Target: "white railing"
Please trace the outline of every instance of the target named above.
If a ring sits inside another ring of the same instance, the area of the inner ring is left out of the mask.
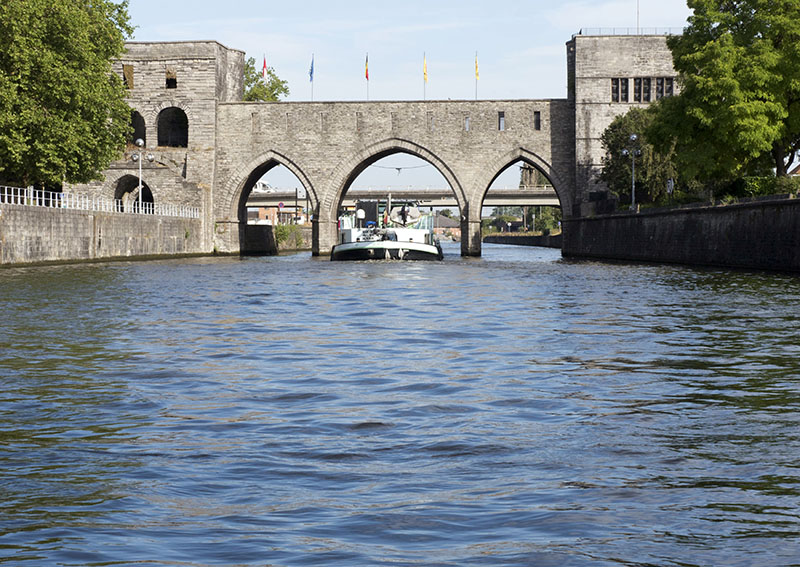
[[[636,35],[683,35],[683,28],[665,27],[661,28],[645,27],[635,28],[637,27],[615,27],[611,28],[583,28],[575,35],[590,36],[613,36]]]
[[[38,190],[31,187],[25,188],[0,186],[0,204],[7,204],[27,206],[65,209],[95,212],[112,212],[186,218],[200,218],[199,208],[171,204],[142,202],[140,207],[139,202],[134,200],[127,203],[121,200],[81,194],[63,193]]]

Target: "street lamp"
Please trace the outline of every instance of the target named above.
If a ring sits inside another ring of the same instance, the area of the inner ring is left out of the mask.
[[[131,156],[132,161],[138,162],[138,204],[139,212],[142,212],[142,192],[143,187],[142,182],[142,149],[145,144],[144,139],[138,138],[133,142],[138,149],[136,153]],[[146,158],[149,162],[153,162],[155,158],[152,153],[147,153]]]
[[[631,156],[632,166],[632,186],[630,210],[634,212],[636,207],[635,200],[635,157],[641,157],[642,153],[637,144],[638,138],[638,134],[630,134],[629,140],[631,144],[631,148],[626,148],[622,150],[622,154],[624,157]]]

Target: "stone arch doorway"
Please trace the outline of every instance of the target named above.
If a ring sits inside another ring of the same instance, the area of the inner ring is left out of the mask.
[[[139,182],[138,177],[131,175],[125,175],[118,180],[114,192],[115,208],[117,212],[126,212],[130,213],[147,212],[153,210],[154,202],[153,194],[149,186],[142,180],[141,200],[139,197]]]
[[[164,109],[159,113],[157,121],[158,142],[158,146],[163,147],[180,147],[184,148],[188,147],[189,127],[188,117],[182,108],[175,107],[169,107]]]
[[[318,209],[319,203],[310,183],[303,172],[290,160],[272,151],[251,163],[247,168],[249,172],[233,193],[230,206],[230,218],[235,218],[238,226],[239,252],[245,255],[253,255],[274,253],[277,247],[277,226],[292,225],[296,227],[290,230],[294,238],[305,238],[306,232],[310,243],[311,223]],[[292,187],[273,187],[263,191],[258,191],[265,176],[275,169],[282,169],[290,178]],[[260,212],[254,220],[252,215],[253,209],[270,209],[263,217]],[[275,211],[276,200],[280,210]]]
[[[542,190],[549,186],[556,194],[560,211],[559,218],[564,215],[568,215],[572,205],[567,180],[545,160],[535,153],[523,148],[517,148],[494,161],[489,170],[491,177],[486,178],[479,186],[483,189],[479,196],[480,202],[475,204],[478,211],[482,210],[492,189],[493,183],[508,170],[517,164],[521,166],[519,181],[519,185],[528,185],[527,189],[541,185]]]
[[[138,139],[142,139],[145,143],[145,148],[147,142],[145,121],[142,115],[137,110],[131,110],[131,125],[132,133],[128,141],[131,145]]]
[[[456,175],[447,164],[434,153],[421,145],[407,140],[394,138],[378,142],[364,148],[350,159],[339,165],[332,176],[330,189],[326,194],[326,199],[320,203],[319,217],[315,223],[315,232],[314,255],[328,253],[337,240],[336,228],[339,209],[346,197],[348,191],[355,180],[371,166],[383,159],[396,154],[407,154],[430,164],[441,176],[452,192],[462,216],[467,203],[464,191]]]

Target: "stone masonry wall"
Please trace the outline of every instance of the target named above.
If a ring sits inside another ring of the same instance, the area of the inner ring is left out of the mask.
[[[567,257],[597,258],[788,271],[800,272],[800,199],[775,199],[724,206],[712,206],[684,209],[656,211],[564,220],[563,255]]]
[[[214,202],[217,244],[222,251],[238,250],[237,231],[224,225],[237,223],[242,196],[246,196],[255,177],[280,162],[296,174],[311,197],[320,221],[335,224],[338,202],[347,186],[366,166],[386,155],[399,151],[416,155],[436,166],[453,189],[463,214],[479,215],[482,199],[491,182],[504,168],[522,158],[540,168],[550,178],[563,201],[569,201],[573,183],[574,143],[571,136],[571,108],[566,101],[538,100],[507,101],[341,102],[331,103],[231,103],[218,105],[218,147]],[[321,244],[320,253],[327,254],[326,244]],[[319,235],[331,245],[330,235]],[[538,130],[534,119],[539,112]],[[503,130],[499,127],[503,112]],[[477,216],[468,220],[479,223]]]
[[[145,256],[162,256],[204,253],[203,245],[202,224],[199,219],[188,219],[43,208],[1,204],[0,209],[0,264],[12,264],[103,259]]]

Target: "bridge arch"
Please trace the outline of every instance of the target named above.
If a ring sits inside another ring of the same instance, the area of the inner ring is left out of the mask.
[[[571,191],[565,178],[549,163],[534,152],[521,147],[518,147],[496,158],[487,169],[487,177],[480,181],[478,185],[481,189],[480,200],[477,204],[479,210],[482,203],[486,196],[493,181],[508,167],[519,161],[527,163],[539,170],[552,184],[561,204],[562,211],[568,214],[572,209]]]
[[[281,165],[285,167],[295,175],[303,186],[312,205],[312,209],[316,210],[319,203],[319,198],[313,184],[303,170],[289,157],[274,150],[270,150],[259,155],[240,167],[231,177],[225,188],[223,205],[218,211],[218,217],[237,220],[246,223],[246,201],[253,186],[263,175],[276,166]]]
[[[367,167],[385,157],[398,153],[405,153],[419,158],[429,163],[438,170],[445,179],[454,193],[460,209],[463,210],[467,203],[467,198],[464,190],[459,180],[451,168],[433,152],[421,145],[409,140],[398,138],[389,138],[364,147],[349,159],[340,163],[333,172],[330,189],[327,193],[325,199],[320,204],[320,221],[336,222],[339,205],[345,196],[347,190],[352,183]]]

